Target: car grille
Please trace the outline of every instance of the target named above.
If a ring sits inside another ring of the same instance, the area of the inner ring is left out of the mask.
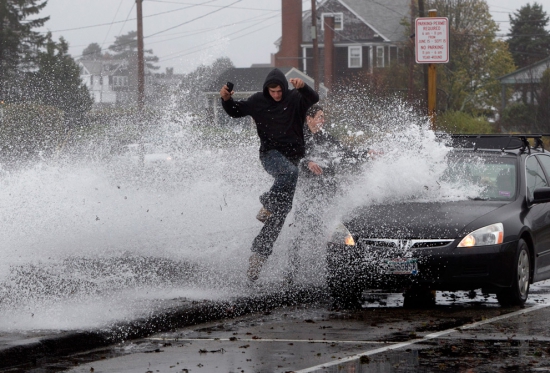
[[[385,239],[363,238],[358,241],[363,246],[367,246],[379,249],[390,249],[400,251],[407,251],[419,249],[427,249],[447,246],[455,240],[449,239]]]

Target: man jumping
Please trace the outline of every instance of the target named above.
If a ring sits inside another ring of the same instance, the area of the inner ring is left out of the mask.
[[[260,196],[260,201],[263,206],[257,216],[258,220],[264,222],[264,226],[253,241],[251,249],[253,253],[249,260],[249,267],[247,274],[250,281],[256,281],[263,265],[272,252],[273,246],[282,229],[286,217],[292,208],[292,204],[298,177],[298,165],[305,152],[303,125],[307,110],[319,100],[319,95],[299,78],[290,78],[290,83],[294,86],[295,90],[289,90],[286,76],[278,69],[273,69],[266,77],[263,87],[263,92],[257,92],[245,100],[233,101],[232,96],[233,92],[225,84],[220,91],[223,107],[227,114],[235,118],[243,117],[249,115],[254,119],[260,142],[259,156],[263,168],[274,178],[274,182],[269,191]]]

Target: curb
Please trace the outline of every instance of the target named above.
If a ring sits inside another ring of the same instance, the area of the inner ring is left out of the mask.
[[[20,371],[20,369],[35,368],[46,360],[64,357],[94,349],[104,347],[124,341],[146,337],[155,333],[170,331],[180,328],[223,319],[241,316],[256,312],[267,311],[278,307],[312,303],[319,301],[326,294],[323,288],[298,288],[290,290],[277,291],[253,297],[236,298],[228,301],[204,301],[166,310],[152,316],[127,322],[115,324],[105,329],[69,332],[56,336],[45,337],[36,342],[23,344],[0,350],[0,372],[7,371]]]

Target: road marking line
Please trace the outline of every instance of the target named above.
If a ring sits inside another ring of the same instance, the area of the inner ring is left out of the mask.
[[[245,342],[278,342],[307,343],[330,343],[371,344],[388,344],[388,342],[380,341],[351,341],[343,340],[345,341],[337,340],[306,340],[284,339],[266,339],[262,338],[254,339],[240,339],[232,340],[228,338],[198,338],[194,339],[176,338],[149,337],[151,338],[143,338],[148,340],[169,341],[222,341]]]
[[[351,361],[356,360],[363,356],[369,356],[388,351],[397,349],[421,342],[433,339],[462,330],[471,329],[481,325],[523,314],[545,308],[550,306],[550,304],[541,304],[504,315],[499,316],[489,319],[438,332],[429,334],[419,339],[412,340],[368,351],[337,360],[332,361],[305,369],[295,371],[295,373],[312,373],[321,369]]]

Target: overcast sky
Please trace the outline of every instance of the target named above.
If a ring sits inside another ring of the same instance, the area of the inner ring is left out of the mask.
[[[271,54],[276,52],[275,42],[281,35],[281,0],[143,0],[145,48],[153,50],[154,54],[160,58],[159,64],[162,72],[167,67],[173,67],[176,73],[184,73],[192,71],[200,64],[209,64],[218,57],[225,56],[229,57],[237,67],[247,67],[254,63],[269,63]],[[50,0],[40,16],[51,16],[42,31],[50,30],[57,41],[61,35],[69,42],[71,55],[77,59],[82,53],[83,49],[91,43],[97,43],[105,49],[115,41],[115,37],[137,29],[135,0]],[[502,36],[509,31],[508,15],[516,11],[522,6],[534,2],[521,0],[487,0],[494,20],[499,24]],[[550,13],[550,0],[536,0],[549,15]],[[304,10],[310,8],[311,0],[303,0]]]

